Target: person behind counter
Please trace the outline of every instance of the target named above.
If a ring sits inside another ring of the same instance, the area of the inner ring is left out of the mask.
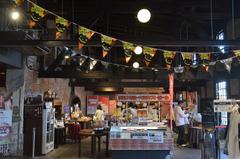
[[[184,136],[185,132],[184,127],[186,123],[184,122],[186,122],[186,118],[188,118],[188,114],[183,111],[184,102],[183,101],[179,101],[175,108],[175,120],[176,126],[178,130],[178,134],[177,143],[178,146],[186,146],[184,139]]]

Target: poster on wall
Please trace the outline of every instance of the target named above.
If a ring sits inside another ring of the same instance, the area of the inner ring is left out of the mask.
[[[98,104],[100,104],[101,105],[104,112],[108,114],[109,110],[108,106],[109,108],[109,97],[107,96],[98,96]]]
[[[111,116],[113,114],[116,108],[116,100],[109,100],[109,110],[108,112]]]
[[[90,96],[87,96],[87,114],[95,114],[97,108],[98,102],[98,96],[94,95]]]
[[[6,110],[0,109],[0,154],[8,154],[9,148],[8,146],[11,141],[11,137],[12,121],[12,110]]]
[[[105,96],[91,95],[92,96],[87,96],[87,114],[95,114],[96,110],[98,105],[101,105],[104,112],[108,114],[109,110],[109,96]]]
[[[187,92],[187,105],[189,109],[198,108],[196,107],[197,105],[197,92]]]

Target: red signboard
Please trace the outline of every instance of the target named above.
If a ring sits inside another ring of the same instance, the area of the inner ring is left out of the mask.
[[[101,105],[104,112],[107,113],[108,113],[109,105],[109,96],[105,96],[91,95],[92,96],[87,96],[87,114],[95,114],[98,104],[100,104]]]
[[[98,104],[100,104],[101,105],[104,112],[107,113],[108,113],[109,109],[109,96],[99,96]]]
[[[127,102],[130,101],[167,101],[165,102],[170,101],[170,95],[168,94],[148,94],[144,95],[128,94],[118,94],[117,97],[117,101]]]

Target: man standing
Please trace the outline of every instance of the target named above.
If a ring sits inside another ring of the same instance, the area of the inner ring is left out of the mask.
[[[177,106],[175,108],[175,120],[176,126],[178,130],[178,132],[177,145],[182,146],[186,146],[184,139],[184,134],[185,134],[184,130],[185,120],[188,116],[189,115],[185,113],[182,108],[183,108],[184,104],[183,101],[179,101]]]

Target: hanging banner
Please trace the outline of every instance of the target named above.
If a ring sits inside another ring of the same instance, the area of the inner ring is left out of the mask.
[[[56,24],[56,39],[59,39],[64,32],[69,26],[70,25],[69,21],[61,17],[57,16],[55,20]]]
[[[13,0],[14,3],[19,6],[20,5],[25,1],[23,0]]]
[[[239,61],[240,59],[240,50],[235,50],[233,51],[235,55],[238,59]]]
[[[102,49],[103,47],[102,56],[105,57],[106,56],[114,44],[115,41],[117,41],[113,38],[108,36],[102,35],[101,35]]]
[[[163,54],[167,68],[170,69],[171,66],[174,59],[176,53],[172,51],[168,51],[164,50]]]
[[[30,10],[31,19],[29,23],[30,28],[34,28],[32,27],[36,26],[36,22],[37,22],[44,17],[47,13],[44,8],[41,7],[35,4],[34,3]]]
[[[134,48],[135,48],[133,44],[131,43],[125,42],[121,42],[123,43],[123,47],[125,56],[126,63],[128,63],[130,60],[132,56]]]
[[[210,63],[209,61],[209,66],[214,66],[216,63],[216,61],[211,61]]]
[[[190,66],[192,64],[193,54],[194,53],[188,52],[182,52],[181,54],[185,65],[188,66]]]
[[[228,59],[221,60],[221,61],[224,65],[226,69],[228,72],[229,74],[231,71],[232,58],[228,58]]]
[[[173,121],[172,123],[173,119],[173,103],[174,89],[174,74],[172,73],[170,74],[169,75],[169,87],[170,101],[170,125],[171,131],[173,128]]]
[[[147,67],[150,63],[156,52],[156,49],[155,48],[145,47],[144,46],[143,50],[145,62],[145,63]]]
[[[211,57],[211,53],[199,53],[199,56],[202,64],[204,65],[208,65],[210,61]]]
[[[78,45],[79,47],[77,48],[81,49],[87,42],[94,34],[95,32],[91,30],[81,26],[78,26],[78,33],[79,45]]]

